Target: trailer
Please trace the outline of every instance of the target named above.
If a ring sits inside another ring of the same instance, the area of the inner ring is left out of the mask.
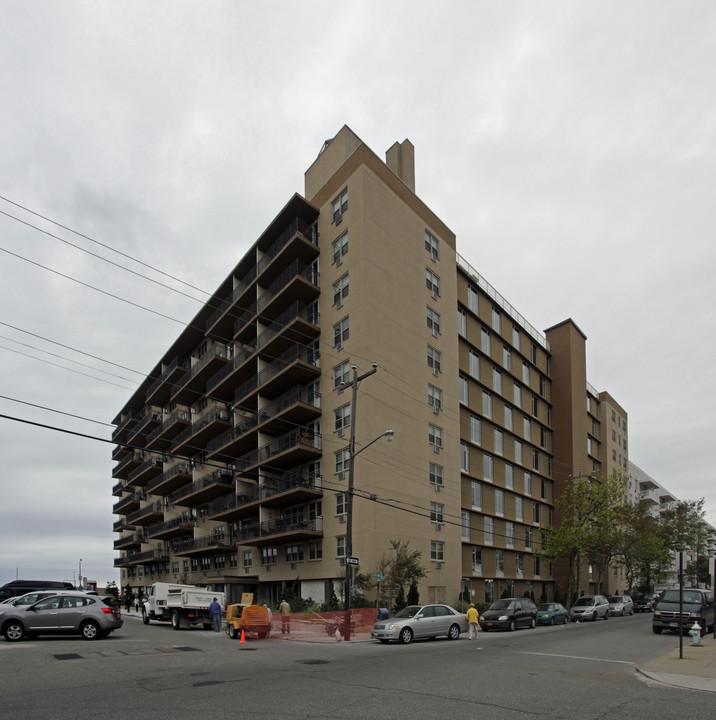
[[[263,639],[269,636],[271,629],[268,608],[254,603],[253,593],[243,593],[241,603],[228,605],[226,615],[227,632],[232,639],[240,638],[242,632],[255,634],[258,638]]]
[[[149,595],[142,608],[142,617],[144,624],[149,624],[150,620],[165,622],[170,622],[175,630],[188,629],[201,625],[206,629],[211,629],[211,618],[209,610],[210,605],[215,597],[223,609],[225,602],[225,594],[196,586],[157,582],[150,587]]]

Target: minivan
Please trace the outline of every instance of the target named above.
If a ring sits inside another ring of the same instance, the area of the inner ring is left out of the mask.
[[[72,583],[64,581],[23,580],[19,579],[7,583],[0,588],[0,602],[6,599],[19,596],[37,590],[53,590],[58,591],[71,590],[75,589]]]
[[[697,588],[683,589],[681,596],[681,617],[679,616],[680,606],[679,589],[666,590],[656,602],[654,606],[652,621],[652,632],[659,634],[665,629],[675,631],[688,632],[696,621],[700,625],[703,636],[714,628],[714,603],[713,596],[705,590]]]
[[[485,631],[496,629],[500,629],[513,631],[518,627],[528,627],[532,628],[536,627],[537,609],[535,604],[530,598],[505,598],[495,601],[487,610],[480,614],[479,619],[480,628]]]

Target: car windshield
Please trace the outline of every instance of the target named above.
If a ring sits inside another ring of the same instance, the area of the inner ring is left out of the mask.
[[[394,617],[399,618],[410,618],[414,617],[421,608],[421,606],[407,606],[394,615]]]
[[[491,605],[489,609],[492,610],[506,610],[513,609],[514,605],[514,601],[508,600],[498,600]]]
[[[683,602],[686,603],[701,604],[703,596],[700,592],[684,590],[682,594]],[[666,602],[679,603],[679,590],[668,590],[664,593],[663,600]]]
[[[621,603],[623,602],[623,598],[619,596],[612,596],[607,599],[611,603]]]
[[[553,605],[548,603],[545,603],[538,605],[537,609],[539,610],[537,611],[548,611],[555,610],[556,606]]]
[[[591,606],[595,604],[595,599],[592,597],[580,597],[574,604],[574,606]]]

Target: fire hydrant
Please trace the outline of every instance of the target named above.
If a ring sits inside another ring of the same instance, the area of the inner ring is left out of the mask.
[[[701,640],[701,628],[698,623],[698,621],[695,621],[689,632],[692,638],[692,646],[701,647],[703,646]]]

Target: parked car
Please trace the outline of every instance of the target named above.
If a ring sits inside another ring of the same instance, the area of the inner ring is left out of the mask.
[[[537,616],[536,620],[538,625],[545,625],[566,624],[569,613],[563,605],[559,603],[543,603],[537,606]]]
[[[643,594],[638,597],[634,604],[634,612],[653,612],[653,608],[658,596],[657,594],[650,593],[652,594]]]
[[[24,580],[20,579],[7,583],[0,588],[0,600],[4,600],[8,598],[17,597],[36,590],[54,590],[56,591],[67,590],[71,591],[75,589],[71,583],[60,581]]]
[[[0,606],[0,630],[8,641],[18,641],[26,637],[34,637],[41,634],[80,634],[84,639],[92,640],[109,635],[112,631],[121,627],[123,623],[119,608],[105,602],[100,596],[91,596],[81,592],[68,592],[61,594],[55,594],[41,599],[31,605],[23,606]]]
[[[574,622],[583,621],[595,621],[602,617],[605,621],[609,616],[609,603],[606,597],[602,595],[586,595],[577,599],[570,611],[570,620]]]
[[[428,638],[446,635],[451,640],[457,640],[461,632],[466,632],[468,628],[466,615],[449,606],[440,604],[429,604],[427,605],[412,605],[408,606],[389,618],[376,622],[371,629],[371,638],[376,639],[385,644],[392,640],[405,644],[410,643],[413,639]]]
[[[609,615],[619,616],[632,615],[634,611],[634,604],[632,598],[627,595],[616,595],[608,597],[609,607]]]
[[[676,631],[688,632],[693,624],[698,621],[703,636],[714,629],[714,602],[713,595],[702,589],[690,588],[682,590],[681,603],[678,589],[666,590],[654,605],[652,624],[653,632],[659,634],[665,629]]]
[[[537,620],[537,608],[534,602],[528,598],[504,598],[494,602],[479,618],[479,623],[482,630],[486,631],[494,629],[498,629],[514,631],[518,627],[526,627],[535,628]]]

